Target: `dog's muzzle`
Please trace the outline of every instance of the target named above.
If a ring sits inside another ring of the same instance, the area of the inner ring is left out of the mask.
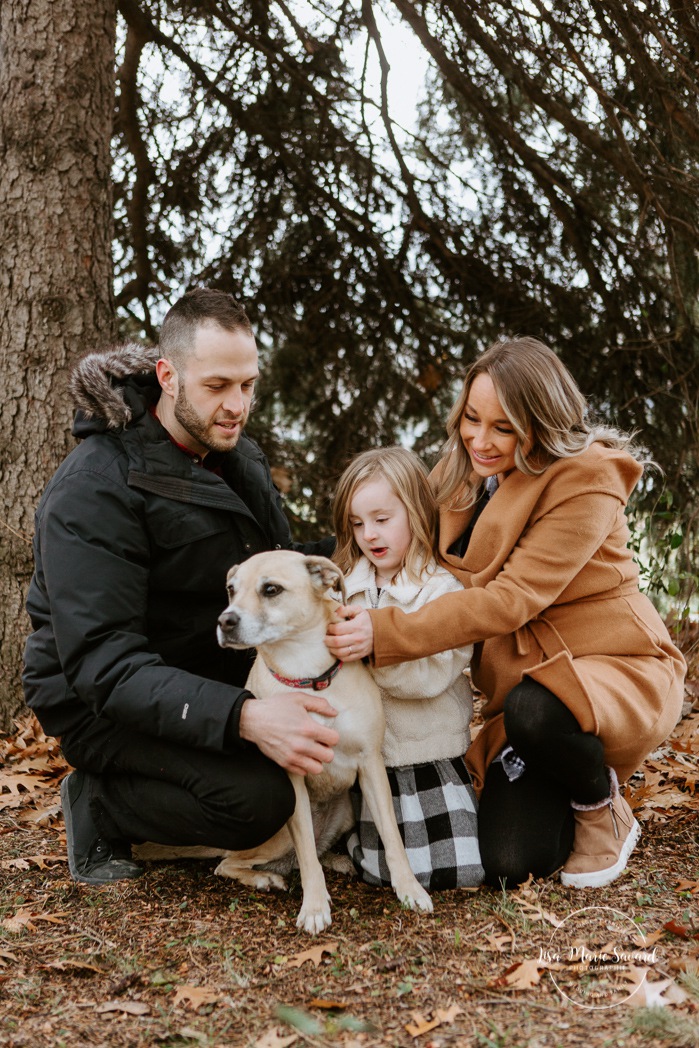
[[[218,638],[220,646],[226,646],[226,644],[236,641],[238,632],[240,625],[240,615],[235,611],[227,608],[218,618]]]

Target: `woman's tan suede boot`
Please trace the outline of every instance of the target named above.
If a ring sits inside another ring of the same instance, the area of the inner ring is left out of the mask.
[[[627,861],[640,836],[640,827],[628,804],[620,794],[616,774],[612,768],[608,768],[611,791],[610,797],[594,805],[584,806],[571,802],[575,812],[575,833],[573,850],[561,872],[560,878],[563,885],[580,888],[605,886],[615,880],[626,867]]]

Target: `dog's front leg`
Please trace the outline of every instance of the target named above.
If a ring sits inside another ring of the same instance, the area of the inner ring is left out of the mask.
[[[310,934],[318,934],[331,924],[330,901],[322,868],[317,855],[310,801],[303,776],[291,774],[290,778],[296,795],[296,804],[294,813],[287,824],[290,832],[297,855],[303,891],[303,900],[301,909],[297,919],[297,927],[302,928]]]
[[[389,782],[380,752],[368,756],[358,771],[360,788],[366,800],[374,822],[381,837],[393,887],[400,901],[411,909],[419,909],[426,912],[432,912],[433,906],[430,896],[417,880],[411,870],[395,817]]]

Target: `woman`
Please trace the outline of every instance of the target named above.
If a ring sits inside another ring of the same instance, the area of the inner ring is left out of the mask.
[[[432,477],[440,510],[439,561],[464,583],[465,590],[442,596],[409,616],[395,608],[373,610],[345,609],[346,620],[331,627],[326,643],[338,658],[351,660],[371,655],[377,668],[474,643],[473,681],[485,695],[484,724],[465,759],[480,797],[479,836],[487,883],[511,885],[561,869],[561,882],[572,887],[598,887],[612,882],[622,871],[641,831],[618,787],[669,734],[681,714],[685,665],[657,612],[638,587],[638,571],[628,547],[625,504],[644,471],[629,436],[585,420],[585,400],[568,372],[549,347],[530,337],[495,343],[468,369],[462,393],[447,421],[448,442]]]

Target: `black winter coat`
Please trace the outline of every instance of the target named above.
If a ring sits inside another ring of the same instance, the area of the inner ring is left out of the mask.
[[[130,422],[116,428],[111,405],[105,399],[103,419],[78,415],[73,433],[83,439],[51,479],[37,510],[34,545],[35,567],[27,604],[34,631],[26,644],[24,682],[26,700],[48,734],[59,735],[71,728],[88,729],[97,717],[175,742],[222,752],[236,737],[242,690],[251,662],[251,653],[220,649],[215,638],[217,619],[226,604],[225,581],[228,568],[258,551],[292,547],[289,527],[266,460],[258,446],[243,434],[234,451],[216,457],[224,479],[194,462],[177,447],[147,408],[160,392],[153,375],[128,377],[118,384],[107,374],[111,397],[114,388]],[[94,395],[88,405],[95,411]]]

